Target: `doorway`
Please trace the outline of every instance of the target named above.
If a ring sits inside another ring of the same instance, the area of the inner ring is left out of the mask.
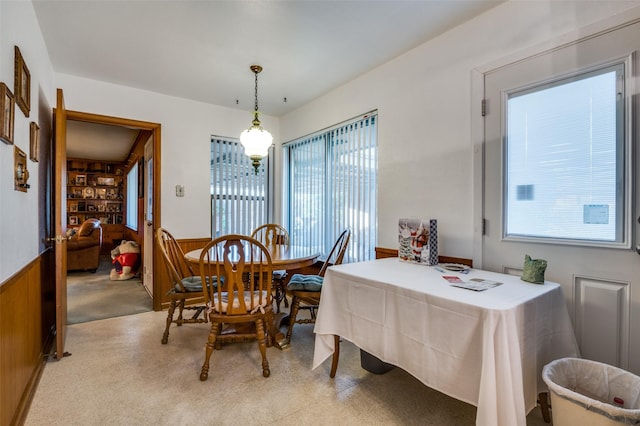
[[[108,229],[103,235],[103,246],[100,257],[100,265],[94,273],[90,271],[81,271],[71,272],[68,276],[68,322],[71,323],[131,314],[160,308],[162,300],[154,300],[154,285],[153,274],[155,267],[153,241],[145,238],[147,222],[153,231],[154,223],[145,220],[143,207],[145,199],[140,191],[140,198],[129,202],[134,203],[137,214],[134,222],[129,222],[123,210],[121,223],[108,220],[103,227]],[[145,157],[146,153],[160,153],[160,124],[74,111],[67,111],[67,158],[81,158],[124,165],[122,179],[126,180],[126,172],[133,163],[149,165],[150,169],[138,175],[140,188],[146,188],[150,179],[154,184],[148,197],[155,215],[155,224],[159,224],[159,215],[155,200],[159,199],[155,193],[160,190],[159,179],[159,161],[148,161]],[[112,262],[111,250],[117,247],[122,240],[135,242],[140,248],[140,264],[135,278],[128,280],[111,280],[110,277],[116,269]],[[76,305],[72,299],[76,296],[80,298]],[[81,306],[78,312],[72,312],[75,306]],[[125,210],[128,200],[124,199],[123,203]],[[98,294],[90,294],[91,287]],[[126,198],[126,185],[123,189]],[[67,193],[62,196],[67,199]]]

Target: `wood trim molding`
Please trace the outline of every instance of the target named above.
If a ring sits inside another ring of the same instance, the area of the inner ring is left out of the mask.
[[[153,135],[154,164],[153,171],[153,228],[154,234],[157,229],[162,226],[161,197],[162,174],[161,167],[162,162],[161,155],[161,124],[158,123],[131,119],[97,114],[68,110],[66,110],[67,120],[70,120],[137,128],[142,131],[140,137],[146,136],[150,131]],[[163,310],[163,302],[162,281],[153,278],[153,306],[154,310]],[[154,249],[153,258],[153,275],[161,277],[166,276],[162,262],[161,255]],[[143,244],[141,244],[142,250],[144,250]]]
[[[473,263],[472,259],[454,257],[439,255],[438,257],[440,263],[457,263],[466,265],[473,268]],[[385,248],[379,247],[375,247],[376,259],[386,258],[393,257],[398,257],[398,250],[396,249]]]

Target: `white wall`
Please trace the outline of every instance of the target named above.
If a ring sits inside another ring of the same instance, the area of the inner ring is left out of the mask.
[[[30,116],[27,118],[16,104],[15,110],[14,137],[14,144],[29,156],[29,125],[30,121],[39,122],[39,105],[43,103],[50,106],[55,99],[53,84],[53,71],[31,2],[19,1],[0,1],[0,81],[4,82],[13,94],[14,90],[14,46],[18,46],[30,72],[31,80]],[[37,164],[27,159],[27,166],[30,176],[28,183],[31,187],[26,193],[14,190],[14,146],[0,143],[0,283],[8,278],[38,256],[40,247],[38,213],[39,186],[37,182],[40,178]]]
[[[209,237],[211,217],[210,198],[210,138],[214,135],[238,138],[241,132],[250,126],[252,117],[250,112],[242,111],[103,82],[81,78],[65,74],[56,74],[56,85],[63,89],[66,109],[151,122],[161,123],[161,194],[162,226],[170,230],[176,238],[188,238]],[[275,143],[279,142],[278,119],[261,114],[261,123],[273,134]],[[175,186],[179,184],[185,186],[185,197],[175,197]]]
[[[472,72],[582,27],[638,5],[637,1],[592,1],[572,2],[542,1],[510,1],[368,73],[279,119],[262,116],[264,126],[271,131],[277,143],[290,140],[376,108],[379,112],[379,221],[378,246],[396,247],[397,218],[404,216],[439,219],[440,253],[472,258],[473,228],[473,173],[472,114],[478,114],[478,105],[472,105]],[[31,120],[37,121],[38,94],[42,91],[49,105],[55,104],[55,87],[63,88],[67,109],[162,123],[162,223],[179,238],[195,238],[209,235],[209,135],[236,136],[250,124],[250,114],[240,111],[53,72],[31,3],[27,1],[0,1],[0,77],[13,91],[13,46],[18,45],[31,72],[32,116],[27,118],[16,108],[16,144],[28,153],[28,125]],[[38,255],[37,169],[29,162],[31,188],[27,194],[13,190],[13,148],[0,143],[0,281],[6,279]],[[185,198],[175,198],[175,184],[185,185]]]
[[[474,193],[472,128],[475,114],[480,117],[480,102],[472,104],[472,74],[474,69],[486,68],[487,64],[499,62],[582,27],[640,4],[636,2],[612,1],[581,1],[575,2],[553,1],[509,1],[382,66],[362,76],[281,118],[280,125],[282,140],[288,141],[373,109],[379,110],[378,131],[379,150],[378,247],[397,247],[397,224],[400,217],[434,218],[438,220],[439,252],[444,255],[473,258],[473,199]]]

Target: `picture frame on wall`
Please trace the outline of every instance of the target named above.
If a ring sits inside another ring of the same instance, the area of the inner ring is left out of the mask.
[[[39,161],[38,156],[39,158],[39,126],[34,122],[30,122],[30,152],[29,156],[32,161],[37,162]]]
[[[83,190],[83,195],[86,200],[88,198],[91,199],[95,198],[95,193],[94,188],[90,187],[85,187]]]
[[[14,119],[15,103],[14,96],[4,82],[0,82],[0,140],[7,144],[13,144],[14,132]]]
[[[98,177],[97,180],[97,184],[103,186],[114,186],[115,184],[115,179],[112,177]]]
[[[14,94],[16,103],[22,111],[26,117],[29,117],[30,109],[30,73],[18,46],[14,46],[15,60]]]

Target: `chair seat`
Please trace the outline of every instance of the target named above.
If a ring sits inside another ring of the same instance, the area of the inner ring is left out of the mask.
[[[272,274],[274,279],[280,280],[284,279],[287,275],[287,274],[286,270],[274,270]]]
[[[290,280],[287,286],[287,290],[294,291],[296,290],[301,291],[321,291],[323,282],[323,277],[316,275],[312,275],[294,274]]]
[[[268,303],[267,291],[262,291],[262,303],[260,303],[260,291],[255,291],[253,292],[244,292],[244,301],[247,308],[247,313],[252,313],[262,309],[259,308],[264,308]],[[213,311],[218,312],[226,313],[227,311],[229,297],[227,292],[221,292],[221,311],[218,310],[218,296],[216,293],[214,296],[213,306],[212,307]],[[233,307],[237,309],[240,305],[239,302],[235,296],[234,299],[234,303]],[[252,305],[251,298],[253,297],[253,304],[254,308],[252,312],[250,309]]]
[[[186,292],[202,292],[202,282],[201,277],[195,276],[190,276],[192,277],[187,277],[181,280],[183,285]],[[178,293],[182,292],[182,291],[178,283],[174,287],[174,292]]]

